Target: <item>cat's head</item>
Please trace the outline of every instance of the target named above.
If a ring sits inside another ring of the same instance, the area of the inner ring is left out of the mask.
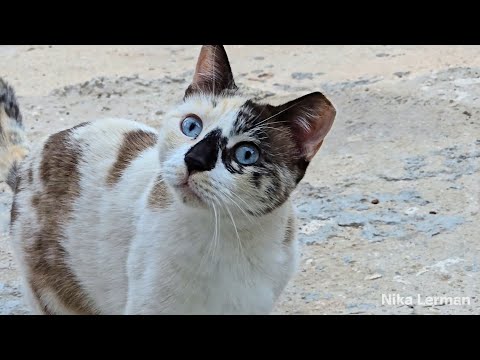
[[[284,203],[303,177],[310,162],[321,146],[334,121],[336,110],[327,98],[317,91],[279,106],[257,103],[240,94],[235,84],[227,55],[222,46],[208,45],[202,47],[192,82],[186,91],[183,103],[166,116],[160,138],[160,160],[165,181],[182,202],[193,207],[206,207],[227,208],[232,212],[241,212],[252,215],[267,214]]]

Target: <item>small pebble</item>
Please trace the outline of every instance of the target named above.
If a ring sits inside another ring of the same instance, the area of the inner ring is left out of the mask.
[[[406,76],[410,74],[410,72],[408,71],[406,72],[395,72],[394,75],[400,78],[403,78],[401,77]]]
[[[406,209],[404,213],[407,215],[411,215],[415,214],[418,210],[418,208],[414,207],[410,207],[412,208],[408,208],[407,211]]]
[[[314,259],[309,259],[307,260],[306,261],[306,265],[309,266],[315,266],[315,264]]]
[[[370,202],[373,204],[378,204],[379,202],[379,200],[378,199],[374,199]]]
[[[269,78],[273,77],[273,74],[271,73],[262,73],[257,76],[260,78]]]
[[[364,280],[373,280],[381,278],[382,276],[383,275],[377,273],[372,275],[371,275],[364,278]]]

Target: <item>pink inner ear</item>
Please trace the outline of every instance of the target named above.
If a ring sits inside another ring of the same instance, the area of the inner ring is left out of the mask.
[[[314,93],[301,100],[297,109],[293,109],[293,121],[295,136],[302,150],[302,154],[307,161],[311,161],[314,156],[322,145],[324,139],[330,130],[333,124],[336,115],[336,111],[332,104],[321,93]]]

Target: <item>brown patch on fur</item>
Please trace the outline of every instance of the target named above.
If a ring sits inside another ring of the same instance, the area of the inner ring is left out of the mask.
[[[158,176],[152,189],[149,195],[148,204],[149,208],[156,209],[162,209],[167,207],[172,204],[172,200],[167,188],[161,176]]]
[[[283,243],[283,244],[288,246],[289,245],[292,243],[295,237],[295,221],[293,217],[291,216],[288,220],[286,227]]]
[[[43,185],[43,191],[32,197],[32,204],[35,208],[41,228],[38,232],[26,228],[22,236],[33,238],[33,244],[25,250],[29,254],[27,261],[30,268],[30,284],[37,294],[38,300],[42,302],[38,294],[45,290],[51,291],[66,308],[78,314],[92,314],[96,313],[76,277],[66,263],[67,254],[64,249],[62,243],[64,237],[62,227],[69,219],[73,203],[80,193],[79,183],[80,179],[78,166],[81,160],[81,150],[71,137],[72,129],[68,129],[52,135],[44,145],[39,174]],[[41,304],[44,309],[45,304]]]
[[[156,134],[140,130],[134,130],[136,131],[131,131],[125,134],[124,141],[119,150],[117,159],[109,173],[107,180],[107,184],[111,186],[115,185],[120,179],[124,171],[129,165],[140,153],[148,148],[152,147],[156,144],[157,138]]]
[[[325,136],[332,124],[335,112],[329,101],[321,93],[313,93],[279,106],[257,103],[251,100],[246,101],[239,111],[230,136],[246,133],[259,140],[260,160],[254,165],[248,180],[252,191],[266,190],[259,193],[260,200],[255,207],[255,211],[246,210],[254,216],[267,214],[283,204],[304,176],[314,153],[319,150]],[[241,166],[234,164],[241,169],[236,171],[230,164],[234,163],[234,155],[232,151],[229,156],[222,154],[222,159],[228,171],[241,173],[246,170]]]
[[[251,187],[260,190],[264,187],[264,191],[259,193],[261,200],[255,207],[255,211],[246,210],[256,216],[269,213],[285,203],[297,184],[303,177],[307,167],[294,140],[292,131],[285,121],[279,121],[276,108],[270,105],[258,104],[248,100],[241,109],[232,131],[231,135],[241,134],[247,132],[261,140],[259,145],[261,157],[259,163],[255,166],[249,179]]]

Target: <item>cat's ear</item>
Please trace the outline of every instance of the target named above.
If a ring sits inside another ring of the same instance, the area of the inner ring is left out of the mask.
[[[200,92],[208,94],[217,95],[226,90],[237,90],[234,80],[227,54],[223,46],[219,45],[204,45],[201,49],[197,63],[192,83],[191,84],[186,91],[185,96],[189,95],[196,92]]]
[[[291,128],[295,141],[300,149],[301,155],[306,161],[310,161],[314,156],[322,145],[324,139],[332,127],[336,114],[336,110],[330,101],[324,95],[319,92],[314,92],[282,105],[276,107],[276,112],[281,114],[281,118],[287,122]]]

